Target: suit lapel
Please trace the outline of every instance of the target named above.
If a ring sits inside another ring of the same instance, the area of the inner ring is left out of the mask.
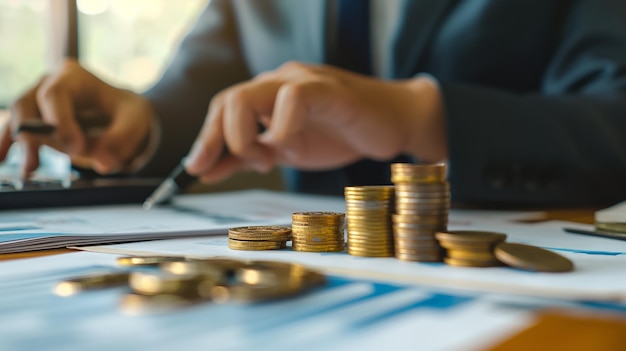
[[[392,72],[392,78],[406,78],[414,75],[420,60],[432,34],[437,28],[441,19],[446,13],[450,6],[455,0],[403,0],[401,6],[404,8],[399,11],[399,25],[397,29],[398,36],[395,37],[392,49],[392,59],[387,62],[390,62],[389,72]]]

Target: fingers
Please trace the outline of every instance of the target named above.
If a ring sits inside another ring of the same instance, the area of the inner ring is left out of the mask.
[[[10,125],[9,123],[5,123],[0,130],[0,162],[5,160],[11,145],[12,145],[13,141],[11,136]]]
[[[253,81],[243,85],[226,95],[223,117],[225,141],[231,153],[242,160],[252,168],[260,172],[267,172],[273,167],[272,152],[268,147],[258,142],[259,127],[264,115],[270,114],[273,109],[275,98],[282,82],[269,80]]]
[[[272,150],[258,142],[259,124],[266,125],[270,124],[267,116],[271,115],[277,90],[281,83],[273,80],[260,80],[241,84],[227,90],[215,97],[211,103],[208,115],[201,131],[187,159],[186,166],[188,173],[198,175],[223,174],[214,170],[225,146],[229,149],[229,154],[240,161],[239,168],[245,167],[262,172],[267,172],[273,167],[274,159]],[[224,164],[232,165],[235,161],[229,161]],[[231,171],[232,167],[223,166]]]
[[[13,131],[17,130],[19,125],[26,121],[38,118],[39,112],[37,107],[35,95],[37,87],[26,92],[26,93],[14,103],[11,109],[11,123],[6,127],[2,137],[2,158],[4,159],[13,140],[13,138],[22,145],[23,160],[22,167],[22,175],[26,176],[33,171],[39,166],[39,155],[38,151],[42,143],[41,136],[35,135],[28,133],[21,133],[18,135],[13,135]]]
[[[203,183],[216,183],[226,179],[230,177],[236,173],[242,170],[247,168],[241,160],[231,155],[226,155],[219,159],[218,161],[212,168],[202,175],[200,179]]]
[[[114,110],[115,112],[111,118],[111,122],[107,129],[99,136],[91,152],[92,162],[92,166],[98,173],[105,174],[116,172],[120,170],[130,163],[132,159],[136,156],[144,149],[146,142],[149,137],[150,126],[153,121],[153,114],[151,105],[141,97],[132,93],[128,92],[128,96],[118,101]]]
[[[78,95],[85,92],[81,92],[78,86],[79,82],[70,75],[62,75],[57,79],[48,80],[43,82],[37,91],[36,95],[37,105],[41,114],[41,118],[47,123],[56,127],[55,133],[61,143],[63,150],[71,155],[77,155],[84,152],[86,142],[83,134],[75,119],[74,109]]]
[[[189,174],[198,176],[209,172],[218,160],[223,152],[224,148],[223,119],[223,93],[215,97],[211,103],[207,117],[206,117],[201,131],[193,145],[189,154],[186,160],[186,169]]]
[[[325,94],[320,94],[323,90],[323,84],[319,82],[300,82],[296,83],[283,84],[278,91],[270,128],[262,135],[258,138],[261,142],[281,148],[287,148],[293,139],[306,127],[307,119],[310,114],[310,100],[316,100],[316,104],[320,104],[319,99]]]

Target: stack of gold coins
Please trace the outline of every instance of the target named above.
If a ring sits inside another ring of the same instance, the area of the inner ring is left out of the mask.
[[[490,267],[502,265],[494,253],[494,247],[498,244],[504,242],[506,238],[506,234],[494,232],[478,231],[449,231],[447,232],[437,232],[436,237],[442,247],[446,248],[446,256],[443,261],[448,265],[467,267]]]
[[[271,250],[281,249],[287,247],[287,241],[291,240],[291,228],[280,226],[249,226],[245,227],[238,227],[229,229],[229,248],[235,250],[245,250],[250,251]]]
[[[336,212],[297,212],[292,214],[292,243],[294,251],[313,252],[339,252],[344,250],[344,238],[345,214]]]
[[[345,188],[348,253],[352,255],[372,257],[394,257],[393,240],[390,215],[393,210],[394,198],[394,186],[356,186]]]
[[[438,262],[442,260],[442,249],[434,236],[436,232],[446,230],[448,221],[448,215],[450,207],[450,193],[449,184],[445,179],[446,170],[444,163],[424,165],[417,165],[405,163],[396,163],[391,166],[391,179],[395,186],[395,210],[396,214],[392,215],[393,230],[395,249],[395,256],[399,259],[407,261]]]

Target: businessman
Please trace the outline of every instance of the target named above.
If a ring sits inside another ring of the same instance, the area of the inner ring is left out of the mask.
[[[148,175],[164,175],[187,153],[187,170],[208,182],[219,181],[241,170],[250,169],[264,172],[276,166],[283,167],[290,190],[337,194],[348,184],[388,184],[390,161],[448,162],[453,198],[462,202],[527,205],[600,204],[626,199],[626,53],[626,3],[622,0],[334,0],[289,1],[285,0],[212,0],[182,45],[160,81],[143,96],[109,86],[71,60],[52,72],[13,104],[11,125],[5,127],[0,144],[0,157],[16,139],[26,146],[25,171],[37,167],[37,147],[46,142],[78,159],[88,159],[94,169],[104,174],[128,169]],[[74,119],[77,109],[94,108],[111,116],[111,125],[99,139],[88,142]],[[28,118],[40,118],[57,126],[57,132],[48,138],[21,133],[13,137],[11,130]]]

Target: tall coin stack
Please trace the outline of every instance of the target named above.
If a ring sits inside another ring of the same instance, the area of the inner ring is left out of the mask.
[[[339,252],[344,251],[344,238],[345,214],[336,212],[297,212],[292,214],[292,246],[295,251],[310,252]]]
[[[346,187],[345,191],[347,226],[348,252],[350,255],[373,257],[394,257],[393,236],[390,217],[393,210],[394,198],[394,186],[357,186],[355,187]]]
[[[443,251],[435,237],[436,232],[445,231],[447,227],[450,204],[450,193],[449,184],[445,179],[446,169],[443,163],[423,165],[419,165],[404,163],[396,163],[391,166],[391,180],[395,185],[396,207],[396,214],[392,215],[395,250],[395,255],[398,259],[406,261],[435,262],[442,261]]]

